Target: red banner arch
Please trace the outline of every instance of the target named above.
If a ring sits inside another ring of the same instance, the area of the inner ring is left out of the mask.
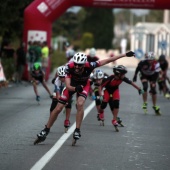
[[[48,44],[50,44],[51,32],[52,23],[70,7],[73,6],[95,7],[110,8],[132,8],[153,9],[166,9],[170,8],[170,3],[167,3],[167,0],[35,0],[25,9],[24,14],[24,27],[23,38],[24,42],[28,42],[30,40],[47,40]]]
[[[28,41],[36,41],[34,40],[43,41],[47,41],[49,46],[51,39],[52,23],[70,7],[73,6],[92,7],[113,8],[132,8],[153,9],[170,9],[170,3],[167,3],[167,0],[35,0],[25,9],[24,14],[24,23],[23,40],[27,46]]]

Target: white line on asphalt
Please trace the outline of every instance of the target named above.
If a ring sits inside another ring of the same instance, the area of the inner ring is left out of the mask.
[[[74,131],[76,126],[76,121],[69,129],[67,133],[63,134],[60,138],[48,152],[41,158],[40,158],[30,170],[40,170],[45,167],[45,166],[52,158],[64,143],[70,136],[73,132]],[[84,119],[89,113],[93,108],[95,105],[95,101],[93,101],[86,109],[84,112],[84,116],[83,121]]]

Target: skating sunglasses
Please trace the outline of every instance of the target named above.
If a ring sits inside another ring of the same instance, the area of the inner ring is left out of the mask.
[[[65,76],[59,76],[59,78],[65,78]]]
[[[74,66],[82,67],[84,64],[80,64],[74,63]]]

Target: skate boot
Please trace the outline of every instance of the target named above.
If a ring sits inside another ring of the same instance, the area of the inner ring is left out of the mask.
[[[144,102],[142,108],[145,114],[147,113],[147,104],[148,103]]]
[[[70,126],[70,121],[68,120],[66,120],[64,121],[65,133],[67,133],[68,129]]]
[[[73,139],[72,146],[75,146],[76,142],[78,141],[76,140],[79,140],[81,136],[80,129],[78,129],[76,128],[73,133]]]
[[[123,126],[122,121],[119,116],[118,118],[117,116],[117,123],[122,127],[124,127],[124,124]]]
[[[38,134],[37,133],[37,138],[34,142],[34,146],[35,145],[44,141],[45,141],[45,140],[47,136],[50,131],[50,129],[46,127]]]
[[[97,116],[98,121],[100,121],[100,125],[103,126],[104,126],[104,113],[99,113]]]
[[[153,106],[153,108],[155,112],[156,115],[161,115],[160,108],[159,106]]]
[[[36,96],[36,100],[38,103],[39,105],[40,103],[40,96]]]
[[[117,120],[114,120],[113,118],[112,123],[115,128],[116,132],[119,132],[118,125],[118,124]]]

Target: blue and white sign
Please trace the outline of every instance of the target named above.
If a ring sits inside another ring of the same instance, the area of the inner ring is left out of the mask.
[[[161,41],[159,41],[158,44],[158,48],[161,48],[162,50],[166,50],[168,44],[167,41],[163,40]]]
[[[135,58],[139,59],[143,58],[144,54],[144,53],[142,49],[139,49],[135,50]]]

